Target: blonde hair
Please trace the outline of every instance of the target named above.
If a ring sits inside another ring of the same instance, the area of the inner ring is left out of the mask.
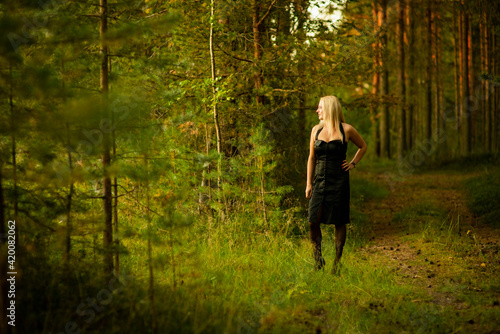
[[[319,125],[319,129],[326,128],[330,133],[334,132],[332,130],[334,129],[340,133],[340,123],[345,121],[341,105],[337,97],[333,96],[325,96],[320,99],[323,103],[323,120],[320,121]],[[343,138],[341,135],[341,141],[344,142]]]

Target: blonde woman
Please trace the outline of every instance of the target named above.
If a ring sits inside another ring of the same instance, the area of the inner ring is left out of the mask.
[[[350,223],[350,199],[349,170],[355,168],[367,150],[367,145],[355,128],[345,122],[340,103],[335,96],[321,97],[318,107],[317,112],[320,123],[312,128],[310,140],[310,152],[307,165],[307,175],[306,198],[310,198],[308,215],[310,238],[313,244],[315,264],[315,269],[321,269],[326,265],[321,253],[321,245],[322,237],[320,224],[335,224],[335,232],[336,256],[333,267],[332,273],[336,273],[346,239],[346,224]],[[352,161],[347,162],[346,157],[347,146],[350,140],[359,148]]]

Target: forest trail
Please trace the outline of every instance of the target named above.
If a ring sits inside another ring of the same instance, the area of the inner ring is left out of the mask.
[[[483,292],[480,287],[480,282],[493,280],[500,269],[499,244],[500,234],[499,230],[478,222],[467,206],[466,195],[463,186],[464,180],[481,174],[466,174],[434,172],[428,172],[421,174],[416,174],[388,183],[386,175],[368,173],[362,177],[373,180],[389,189],[389,194],[385,199],[368,201],[362,211],[369,217],[368,244],[359,250],[366,257],[375,257],[375,262],[390,269],[394,274],[398,284],[409,284],[422,291],[426,291],[428,296],[426,300],[415,300],[411,302],[430,302],[452,310],[461,314],[466,318],[468,329],[481,331],[481,325],[466,311],[472,306],[460,296],[459,292],[465,292],[482,300],[495,300],[485,307],[497,307],[500,296],[498,289],[492,296],[491,291]],[[422,208],[431,212],[437,208],[437,218],[427,216],[418,212]],[[426,231],[426,224],[442,224]],[[442,242],[435,234],[439,234],[448,240]]]

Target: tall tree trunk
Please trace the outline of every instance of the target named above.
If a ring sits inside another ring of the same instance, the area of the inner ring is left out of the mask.
[[[113,236],[114,240],[113,242],[114,254],[113,252],[114,260],[114,269],[116,277],[120,274],[120,243],[119,232],[118,199],[119,198],[118,191],[118,186],[117,175],[113,179],[112,187],[113,187],[112,205],[113,213]],[[114,112],[111,112],[111,122],[113,126],[111,133],[112,159],[113,162],[116,162],[117,157],[116,150],[116,130],[115,123],[116,121]],[[109,56],[109,73],[113,72],[112,71],[111,65],[112,63],[111,56]]]
[[[116,175],[113,179],[113,225],[114,247],[115,251],[114,256],[114,266],[115,274],[119,276],[120,270],[120,243],[119,234],[118,211],[118,189],[117,178]],[[113,159],[116,159],[116,144],[115,131],[113,128],[112,135],[112,141]],[[112,115],[113,117],[112,124],[114,124],[114,112]]]
[[[480,93],[482,98],[480,100],[480,107],[482,122],[482,129],[478,132],[481,133],[481,140],[483,147],[487,152],[489,150],[488,145],[488,126],[486,108],[486,101],[487,97],[485,93],[486,93],[485,80],[481,77],[481,91]],[[480,49],[480,71],[483,75],[486,71],[485,56],[485,42],[486,38],[485,33],[485,19],[486,13],[485,8],[485,4],[483,3],[481,8],[481,12],[479,20],[480,40],[479,39]]]
[[[433,66],[434,70],[435,86],[434,102],[435,118],[435,136],[434,140],[438,142],[440,137],[442,137],[446,127],[446,121],[444,118],[443,93],[443,83],[441,71],[441,53],[442,55],[441,42],[440,9],[437,2],[432,12],[433,32],[433,58],[434,62]],[[445,146],[446,142],[436,146],[436,155],[439,157],[445,157],[447,151]]]
[[[262,70],[260,67],[260,62],[262,58],[262,52],[261,47],[262,43],[259,19],[260,13],[260,7],[259,0],[253,0],[253,24],[254,50],[255,68],[256,66],[254,82],[256,93],[256,101],[257,105],[262,105],[263,101],[263,96],[257,91],[261,89],[263,83],[263,75]]]
[[[434,132],[439,129],[440,124],[439,115],[440,110],[439,109],[438,78],[437,67],[438,63],[437,46],[438,42],[437,41],[438,36],[437,33],[437,26],[436,13],[437,11],[436,4],[432,3],[432,0],[431,0],[431,4],[432,8],[431,12],[432,32],[432,81],[432,92],[434,92],[433,97],[433,109],[434,113],[433,116]]]
[[[473,87],[475,87],[476,79],[475,80],[474,59],[473,47],[472,38],[472,25],[473,17],[472,15],[468,17],[468,24],[467,28],[468,30],[467,35],[468,56],[467,60],[468,72],[468,78],[469,92],[473,93]],[[477,114],[476,110],[478,109],[477,100],[474,96],[470,95],[469,110],[468,125],[469,129],[470,145],[469,152],[472,152],[474,149],[476,141],[476,122]]]
[[[492,117],[491,98],[493,94],[491,94],[490,76],[492,72],[490,68],[490,31],[488,28],[488,16],[486,11],[484,12],[483,31],[483,45],[482,49],[484,53],[483,57],[483,73],[487,73],[487,80],[482,79],[482,84],[484,97],[483,102],[484,127],[485,141],[485,148],[489,153],[492,148],[492,129],[493,121]]]
[[[443,52],[441,40],[442,33],[441,22],[442,17],[441,8],[437,8],[435,18],[436,18],[435,27],[436,63],[436,71],[437,103],[436,111],[438,115],[438,120],[436,126],[437,131],[438,129],[436,141],[441,144],[438,148],[439,155],[445,158],[449,155],[447,145],[447,141],[441,142],[440,138],[447,138],[447,126],[444,96],[444,85],[442,71],[442,56]]]
[[[497,135],[499,122],[498,121],[500,105],[500,86],[491,84],[488,82],[489,86],[492,91],[490,95],[490,100],[489,117],[491,125],[490,130],[491,151],[496,152],[499,146],[499,139]],[[500,73],[499,68],[499,60],[498,56],[499,52],[498,47],[498,43],[496,35],[492,30],[490,30],[491,42],[491,54],[496,56],[492,56],[491,69],[492,74],[496,77],[498,77]]]
[[[390,127],[389,123],[390,117],[388,104],[384,102],[382,106],[382,111],[380,125],[381,156],[389,158],[391,157],[390,146]],[[389,74],[388,67],[386,62],[387,48],[387,32],[383,31],[381,36],[382,50],[384,55],[381,59],[382,65],[381,88],[381,95],[384,101],[389,93]],[[381,6],[382,18],[382,26],[386,26],[387,16],[387,0],[381,0],[382,8]]]
[[[286,4],[278,8],[279,12],[277,32],[278,37],[279,36],[288,36],[290,35],[291,25],[291,13],[290,6],[293,4]]]
[[[397,36],[398,62],[398,94],[401,99],[401,103],[398,109],[399,113],[398,144],[398,159],[402,160],[406,149],[406,115],[405,111],[406,105],[406,93],[405,70],[405,50],[404,52],[405,45],[404,36],[405,26],[404,22],[405,16],[405,0],[398,0],[398,13]]]
[[[454,52],[454,71],[455,103],[455,124],[457,125],[455,129],[458,131],[458,126],[460,120],[461,114],[460,110],[461,106],[460,100],[461,92],[460,78],[461,78],[461,64],[460,60],[459,55],[461,55],[460,46],[460,32],[459,28],[460,22],[460,12],[457,13],[455,6],[453,8],[453,30]],[[457,131],[457,138],[460,137]],[[459,21],[459,24],[456,22]]]
[[[307,96],[305,92],[301,91],[298,96],[299,100],[298,119],[298,132],[301,137],[300,142],[305,144],[307,141],[307,135],[306,137],[307,132],[305,128],[306,120],[306,100]],[[299,62],[297,70],[302,87],[305,86],[305,74],[306,70],[304,62]]]
[[[64,264],[69,278],[70,269],[69,266],[70,265],[71,243],[72,224],[71,217],[72,198],[74,193],[73,172],[72,158],[71,151],[70,130],[70,126],[68,122],[66,122],[66,144],[68,161],[68,165],[70,172],[70,186],[69,191],[67,195],[66,202],[66,229],[64,258]],[[63,92],[64,100],[66,100],[65,77],[64,57],[61,61],[61,65],[62,87]]]
[[[114,270],[113,255],[113,236],[112,213],[112,196],[111,179],[108,174],[107,169],[109,168],[111,161],[109,133],[103,133],[103,143],[102,162],[104,173],[104,178],[103,182],[104,188],[103,192],[104,212],[104,230],[103,237],[104,259],[104,264],[108,274],[112,275]],[[104,107],[103,110],[107,112],[107,101],[109,88],[108,83],[108,65],[109,49],[104,39],[104,35],[107,31],[107,21],[108,11],[107,0],[100,0],[100,20],[101,58],[100,85]],[[107,113],[102,115],[103,119],[108,117]]]
[[[370,106],[370,118],[372,125],[372,134],[375,150],[376,156],[380,157],[381,153],[380,152],[379,127],[378,120],[378,105],[380,86],[380,56],[381,58],[380,42],[378,38],[372,45],[374,52],[374,57],[373,61],[375,70],[373,76],[372,88],[372,92],[373,100]],[[372,7],[373,13],[374,33],[378,34],[380,30],[381,20],[381,14],[378,9],[378,0],[373,0]]]
[[[407,8],[407,16],[406,14],[408,29],[408,44],[409,66],[408,70],[409,74],[407,77],[408,81],[408,87],[409,95],[408,99],[409,105],[407,115],[407,136],[406,140],[407,144],[407,149],[411,149],[413,146],[415,134],[414,127],[414,120],[416,112],[416,103],[417,97],[416,91],[415,68],[415,20],[414,16],[416,12],[414,6],[413,1],[408,1]]]
[[[427,55],[426,60],[427,64],[426,69],[426,100],[425,123],[425,139],[431,142],[432,138],[432,56],[432,41],[433,37],[432,32],[432,0],[427,0],[426,19],[426,33],[427,37],[426,42],[426,47]]]
[[[213,113],[215,128],[217,139],[217,151],[219,155],[218,166],[218,182],[217,180],[218,192],[222,191],[221,190],[221,185],[222,163],[223,160],[222,153],[221,133],[219,123],[219,118],[217,106],[218,106],[216,92],[216,69],[215,65],[214,42],[213,43],[214,37],[214,22],[215,18],[214,14],[215,10],[215,0],[211,0],[211,14],[210,37],[210,46],[211,68],[212,81],[213,107]],[[220,196],[217,196],[219,203],[220,205]]]
[[[462,110],[461,119],[461,125],[460,129],[462,133],[462,153],[466,155],[470,153],[471,149],[470,117],[471,109],[469,104],[470,98],[470,89],[469,66],[469,37],[468,39],[469,31],[469,19],[467,14],[462,10],[462,30],[461,28],[462,36],[461,35],[462,43],[462,81],[461,112]]]
[[[262,25],[264,21],[270,13],[275,4],[276,4],[277,0],[273,0],[268,8],[266,13],[262,16],[260,16],[261,5],[260,0],[253,0],[252,5],[252,20],[254,52],[255,65],[256,69],[254,76],[255,87],[256,93],[256,102],[258,106],[259,106],[267,102],[264,96],[257,92],[262,88],[264,80],[263,72],[260,63],[262,59]]]
[[[297,37],[301,43],[305,42],[306,37],[306,33],[304,27],[307,16],[308,1],[304,0],[299,0],[294,2],[294,12],[297,17]],[[299,126],[298,130],[301,137],[301,142],[305,143],[308,138],[305,127],[306,121],[306,94],[302,90],[299,94],[298,126]],[[297,68],[297,71],[302,88],[304,85],[305,87],[306,70],[304,61],[299,61]]]
[[[463,39],[464,15],[463,10],[464,9],[460,8],[458,14],[458,34],[459,66],[459,87],[460,91],[459,100],[459,105],[458,109],[459,113],[457,116],[456,129],[457,133],[458,147],[460,154],[463,152],[463,133],[462,135],[461,130],[463,119],[463,115],[466,111],[464,109],[464,92],[465,88],[464,73],[464,46]]]

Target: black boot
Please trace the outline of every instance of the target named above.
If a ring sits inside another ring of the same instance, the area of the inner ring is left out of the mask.
[[[323,269],[326,264],[326,263],[322,256],[321,251],[321,247],[320,245],[316,247],[315,246],[314,252],[315,266],[315,270],[318,270]]]

